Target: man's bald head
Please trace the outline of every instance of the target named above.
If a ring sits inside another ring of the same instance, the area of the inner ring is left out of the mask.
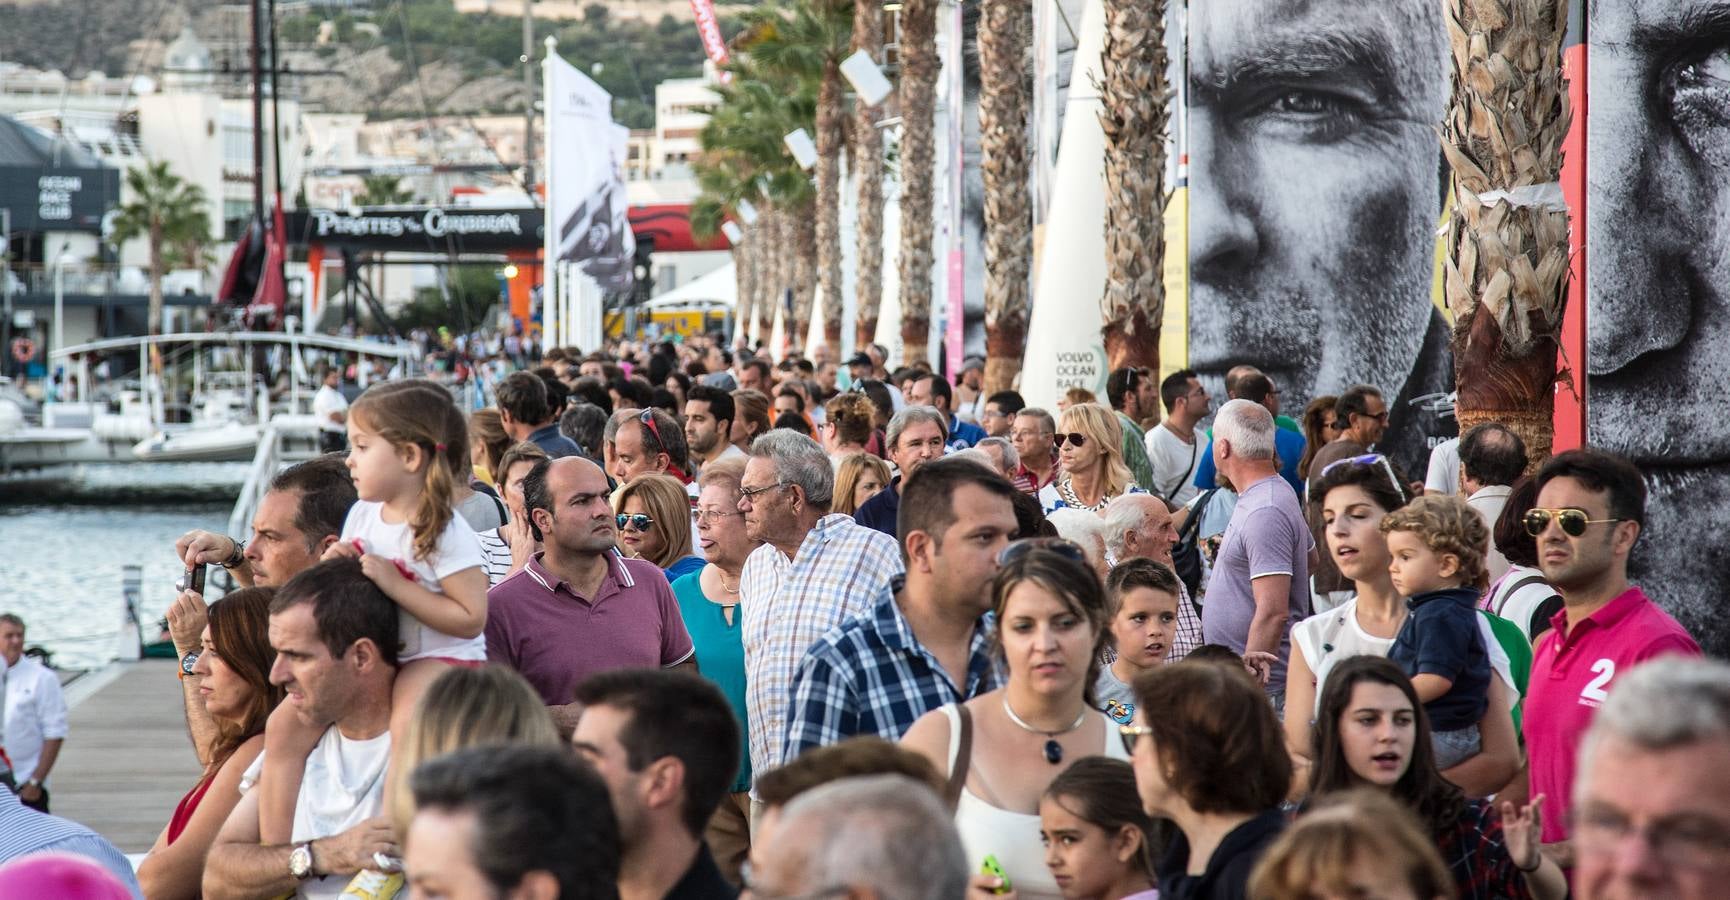
[[[609,493],[609,485],[604,471],[592,461],[580,456],[569,456],[556,459],[544,459],[537,463],[524,478],[522,486],[525,510],[530,517],[530,528],[536,540],[551,541],[554,527],[562,516],[571,515],[587,520],[594,518],[596,505],[603,505]],[[609,506],[607,520],[611,522]],[[585,534],[591,529],[584,525]]]

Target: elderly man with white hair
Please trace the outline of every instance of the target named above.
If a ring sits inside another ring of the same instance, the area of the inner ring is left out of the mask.
[[[1113,566],[1131,558],[1144,557],[1176,569],[1172,551],[1179,538],[1171,514],[1165,501],[1151,494],[1128,494],[1113,500],[1103,513],[1104,533],[1108,556]],[[1201,618],[1180,578],[1178,613],[1175,633],[1166,657],[1166,663],[1177,662],[1204,643]]]
[[[952,900],[969,894],[968,872],[970,865],[948,810],[930,789],[900,774],[845,778],[813,789],[796,797],[781,813],[774,840],[767,842],[758,853],[744,886],[753,897],[820,897],[874,898],[878,900]]]
[[[995,468],[1002,474],[1013,482],[1016,473],[1020,466],[1020,456],[1009,439],[1002,437],[988,437],[981,440],[972,447],[990,458]]]
[[[1313,542],[1295,490],[1281,477],[1273,416],[1263,405],[1239,398],[1222,406],[1214,424],[1213,451],[1217,471],[1239,489],[1239,499],[1214,562],[1202,616],[1203,630],[1210,642],[1225,645],[1237,653],[1270,652],[1278,659],[1268,672],[1264,686],[1278,713],[1283,702],[1290,625],[1308,616],[1310,602],[1308,561]]]
[[[1730,767],[1730,667],[1721,662],[1671,656],[1640,665],[1614,684],[1581,744],[1572,807],[1573,889],[1580,900],[1664,897],[1692,900],[1721,897],[1730,879],[1730,782],[1723,775]]]

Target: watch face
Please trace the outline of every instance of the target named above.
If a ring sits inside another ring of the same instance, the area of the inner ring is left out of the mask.
[[[199,658],[199,651],[193,651],[186,654],[181,661],[181,667],[184,673],[188,675],[193,675],[195,666]]]

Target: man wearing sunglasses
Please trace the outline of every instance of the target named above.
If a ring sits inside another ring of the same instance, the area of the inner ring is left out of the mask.
[[[1591,447],[1554,456],[1538,473],[1538,505],[1525,515],[1526,530],[1536,538],[1540,567],[1565,604],[1536,644],[1523,718],[1529,753],[1532,795],[1548,797],[1541,835],[1548,853],[1566,868],[1573,864],[1569,816],[1579,743],[1618,679],[1647,659],[1666,654],[1700,655],[1700,648],[1687,631],[1627,579],[1628,559],[1644,527],[1646,490],[1640,471],[1623,458]]]

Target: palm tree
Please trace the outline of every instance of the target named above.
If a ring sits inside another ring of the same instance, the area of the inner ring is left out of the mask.
[[[1160,331],[1164,310],[1164,284],[1165,136],[1169,113],[1168,59],[1164,43],[1166,0],[1105,0],[1100,119],[1105,141],[1105,237],[1107,276],[1101,303],[1103,343],[1111,370],[1126,366],[1158,368]]]
[[[901,13],[901,80],[897,97],[903,123],[900,157],[901,180],[900,289],[903,359],[909,362],[927,358],[930,326],[931,278],[933,264],[934,112],[936,84],[939,68],[935,37],[937,0],[905,0]]]
[[[1028,324],[1032,246],[1032,206],[1029,188],[1028,114],[1031,89],[1027,67],[1028,39],[1031,28],[1030,0],[984,0],[977,32],[981,84],[979,110],[984,197],[986,365],[983,388],[989,392],[1011,389],[1022,364]]]
[[[882,297],[883,171],[884,151],[883,136],[877,127],[876,112],[862,101],[857,101],[853,129],[853,156],[858,188],[856,221],[857,249],[855,346],[864,347],[875,341],[879,310]],[[878,4],[862,0],[854,5],[853,49],[867,51],[875,61],[882,62],[882,9]]]
[[[1459,426],[1463,429],[1487,420],[1501,422],[1523,437],[1534,466],[1548,457],[1553,437],[1553,390],[1568,276],[1568,217],[1555,186],[1561,174],[1563,141],[1572,120],[1561,56],[1568,11],[1568,0],[1516,0],[1508,5],[1447,0],[1445,11],[1451,46],[1452,96],[1443,128],[1442,146],[1454,174],[1445,276],[1446,298],[1455,320],[1453,338]],[[1485,199],[1488,192],[1512,192],[1518,202],[1510,203],[1507,194]]]
[[[842,80],[839,67],[850,44],[853,4],[847,0],[803,0],[788,8],[762,7],[747,16],[753,24],[739,47],[749,53],[753,65],[766,74],[793,82],[802,89],[812,83],[816,85],[814,119],[816,152],[815,231],[801,237],[800,250],[814,256],[817,296],[823,309],[825,338],[833,346],[839,345],[841,324],[840,166],[845,130]],[[806,332],[799,331],[794,343],[803,345]],[[808,323],[811,305],[804,305],[804,317]],[[803,292],[811,279],[798,279]]]
[[[414,191],[403,186],[401,177],[387,175],[362,175],[362,189],[355,199],[355,203],[360,206],[383,206],[409,204],[415,200]]]
[[[173,173],[165,161],[127,170],[126,184],[132,198],[121,206],[114,223],[113,242],[119,244],[141,236],[148,241],[150,289],[148,308],[148,334],[160,333],[163,305],[162,281],[168,267],[169,257],[178,248],[183,256],[190,249],[190,259],[195,262],[202,259],[210,242],[207,198],[200,187],[185,181]]]

